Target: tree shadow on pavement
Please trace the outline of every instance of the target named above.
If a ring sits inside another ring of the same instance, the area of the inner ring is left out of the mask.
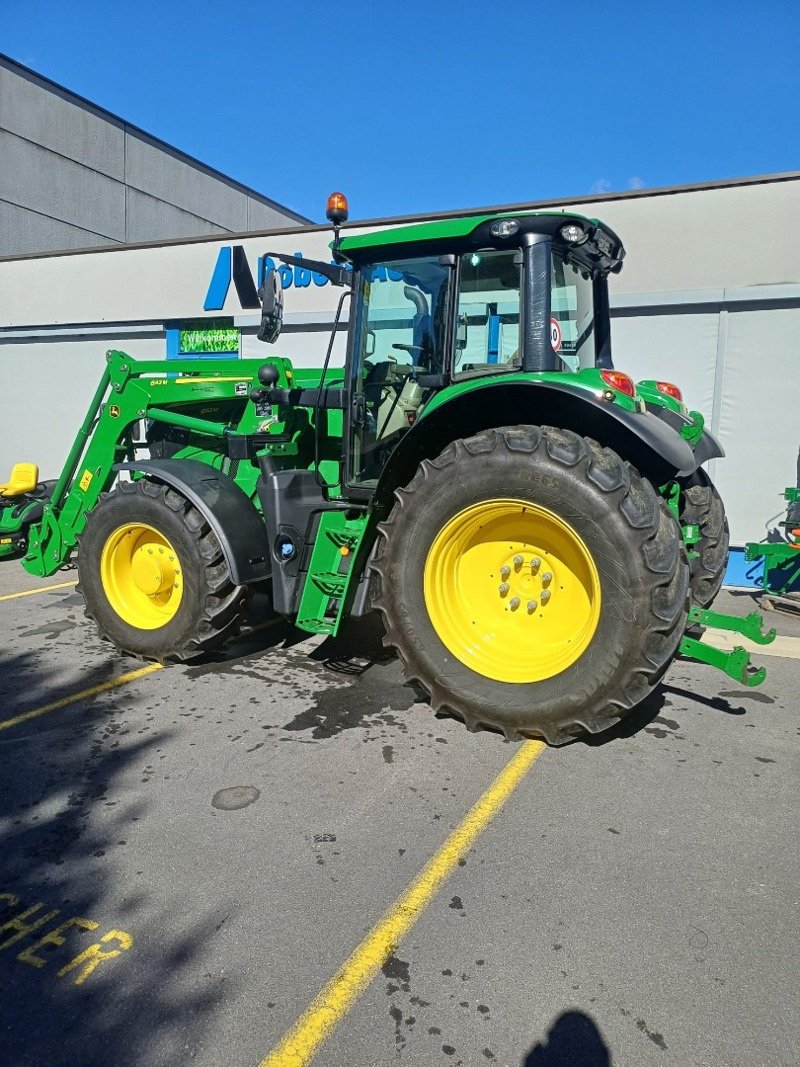
[[[207,974],[202,951],[218,927],[219,901],[182,919],[182,887],[178,884],[152,886],[146,862],[124,862],[126,845],[138,835],[138,856],[147,849],[154,824],[144,825],[150,808],[143,773],[175,731],[163,723],[141,694],[134,700],[125,686],[0,730],[0,1061],[15,1067],[174,1064],[189,1060],[219,1007],[235,992],[236,983]],[[63,676],[35,651],[0,652],[0,678],[4,679],[1,722],[63,696]],[[122,673],[118,657],[98,655],[91,682]]]
[[[579,1010],[571,1010],[563,1013],[555,1020],[543,1042],[538,1042],[526,1055],[521,1067],[611,1067],[613,1061],[600,1031],[590,1016]]]

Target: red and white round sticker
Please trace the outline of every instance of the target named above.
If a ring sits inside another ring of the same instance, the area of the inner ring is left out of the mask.
[[[562,333],[560,324],[556,318],[551,317],[550,322],[550,335],[551,345],[554,351],[558,352],[562,346]]]

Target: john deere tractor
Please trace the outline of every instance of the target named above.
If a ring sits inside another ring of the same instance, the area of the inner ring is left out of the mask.
[[[318,272],[343,290],[327,355],[320,370],[294,369],[289,359],[141,362],[114,351],[58,481],[39,486],[35,469],[16,468],[0,518],[0,554],[18,556],[31,574],[50,575],[77,551],[79,586],[98,632],[123,652],[159,660],[186,660],[217,646],[239,628],[251,588],[268,591],[274,610],[312,634],[335,634],[344,619],[378,609],[408,679],[472,730],[483,727],[559,744],[585,731],[600,732],[629,714],[653,689],[678,653],[714,664],[747,685],[763,680],[742,649],[724,653],[698,639],[696,626],[719,625],[767,642],[757,614],[742,620],[708,611],[722,578],[728,548],[724,509],[701,464],[723,451],[669,382],[635,383],[612,363],[607,278],[622,268],[624,252],[618,236],[600,221],[569,213],[538,212],[455,218],[340,238],[347,207],[337,193],[328,203],[334,234],[332,263],[275,255],[274,259]],[[270,272],[261,289],[261,340],[276,343],[283,316],[278,271]],[[330,367],[333,338],[349,301],[345,368]]]

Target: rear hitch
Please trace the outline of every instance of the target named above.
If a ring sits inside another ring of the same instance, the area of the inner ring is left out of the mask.
[[[723,650],[694,637],[684,636],[679,647],[680,654],[715,667],[745,686],[752,687],[760,685],[766,677],[766,668],[755,668],[750,661],[750,655],[744,647],[738,645],[729,651]],[[697,625],[735,632],[758,644],[765,645],[773,642],[778,632],[773,628],[765,632],[763,628],[763,619],[760,613],[754,611],[745,617],[733,616],[712,611],[692,605],[688,614],[687,625]]]

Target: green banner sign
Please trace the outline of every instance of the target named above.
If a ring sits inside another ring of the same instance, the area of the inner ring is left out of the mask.
[[[180,354],[198,354],[238,352],[240,343],[239,330],[233,326],[231,319],[206,319],[190,322],[182,322],[180,328]]]

